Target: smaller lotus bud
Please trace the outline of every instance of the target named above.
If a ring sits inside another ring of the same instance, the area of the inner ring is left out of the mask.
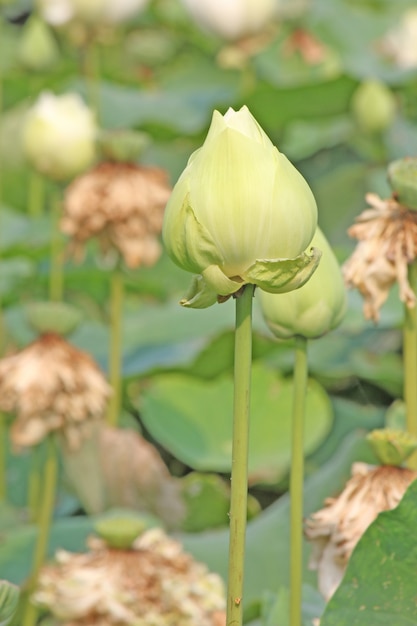
[[[58,44],[46,23],[35,15],[32,15],[24,25],[21,39],[19,43],[18,56],[20,61],[25,68],[32,71],[44,71],[49,69],[56,61],[59,56]]]
[[[7,626],[11,621],[17,608],[20,594],[19,589],[17,586],[4,580],[0,580],[0,626]]]
[[[32,328],[39,334],[50,333],[56,333],[62,336],[70,335],[76,328],[80,322],[82,316],[79,310],[68,304],[61,302],[34,302],[27,306],[26,313],[27,319]]]
[[[283,294],[270,294],[262,291],[260,296],[263,315],[271,331],[280,339],[287,339],[293,336],[298,335],[308,338],[317,338],[338,326],[342,320],[346,309],[346,294],[341,269],[331,248],[321,230],[318,228],[311,244],[322,251],[322,256],[318,267],[310,279],[300,288],[291,292]]]
[[[93,114],[77,94],[70,93],[59,96],[44,91],[27,114],[23,129],[23,147],[27,157],[35,169],[45,176],[57,181],[64,181],[71,178],[84,170],[92,163],[95,155],[95,143],[96,127]]]
[[[167,251],[175,263],[185,270],[201,276],[193,284],[192,299],[182,304],[199,308],[210,305],[218,298],[236,293],[244,284],[254,284],[271,293],[287,292],[298,287],[305,282],[317,266],[319,255],[316,250],[310,256],[304,252],[312,239],[316,227],[317,209],[313,195],[305,180],[285,156],[277,150],[245,106],[239,111],[230,110],[223,116],[215,110],[207,137],[202,147],[191,156],[186,168],[175,186],[165,211],[163,237]]]
[[[147,134],[139,131],[125,130],[119,130],[115,131],[107,130],[102,130],[98,137],[98,146],[104,160],[109,161],[130,163],[138,161],[142,155],[145,149],[149,146],[150,138]]]
[[[413,157],[407,157],[393,162],[388,167],[388,179],[396,200],[405,207],[412,210],[417,210],[417,158]]]
[[[277,0],[230,0],[226,2],[222,0],[181,0],[197,23],[203,28],[227,40],[234,40],[260,32],[275,17],[277,10]]]
[[[361,130],[370,134],[383,132],[390,126],[394,119],[396,108],[396,102],[393,94],[385,84],[377,80],[367,80],[360,84],[353,95],[351,103],[353,114]]]
[[[370,444],[375,454],[382,465],[401,466],[404,461],[417,449],[417,439],[405,431],[384,428],[375,430],[369,433],[366,438]]]
[[[143,518],[130,517],[113,517],[102,520],[96,523],[94,527],[96,532],[106,543],[108,547],[117,549],[126,550],[130,548],[137,537],[143,533],[147,525]]]

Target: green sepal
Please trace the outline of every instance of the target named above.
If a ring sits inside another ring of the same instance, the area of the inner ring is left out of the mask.
[[[370,444],[374,452],[381,464],[396,466],[400,467],[417,448],[417,438],[404,431],[393,429],[385,428],[371,431],[366,438]]]
[[[237,281],[227,277],[220,268],[218,265],[211,265],[202,272],[202,276],[210,287],[215,291],[217,295],[224,296],[229,296],[236,292],[243,286],[244,282],[242,279]]]
[[[217,293],[210,287],[202,276],[198,275],[193,277],[191,284],[187,292],[180,302],[181,306],[188,308],[192,308],[201,309],[210,307],[217,302]]]
[[[206,227],[199,222],[196,217],[192,208],[189,203],[189,196],[187,195],[178,214],[175,215],[175,227],[171,230],[169,240],[165,240],[165,244],[168,252],[181,268],[194,273],[199,274],[203,269],[213,265],[222,265],[223,261],[213,240]]]
[[[4,580],[0,580],[0,626],[7,626],[11,621],[17,608],[20,594],[19,589],[17,586]]]
[[[297,289],[305,284],[309,279],[317,268],[321,257],[321,251],[317,248],[312,248],[308,253],[304,252],[296,258],[292,259],[258,260],[250,267],[245,272],[243,276],[244,282],[254,284],[263,290],[270,293],[285,293]]]

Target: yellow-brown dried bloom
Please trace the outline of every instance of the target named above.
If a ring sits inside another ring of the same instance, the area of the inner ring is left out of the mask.
[[[306,522],[305,535],[314,544],[310,561],[310,568],[318,571],[318,585],[320,591],[327,601],[333,594],[342,580],[348,561],[355,546],[367,528],[382,511],[390,510],[397,506],[411,482],[417,477],[417,473],[408,469],[392,466],[371,466],[364,463],[355,463],[352,467],[352,474],[341,494],[335,498],[328,498],[325,502],[325,507],[311,516]]]
[[[0,410],[17,415],[11,427],[11,440],[16,447],[29,447],[38,444],[51,432],[60,431],[70,449],[76,449],[84,436],[88,436],[89,429],[94,420],[102,418],[110,392],[110,388],[103,375],[95,363],[88,354],[74,347],[59,335],[54,333],[45,333],[19,353],[0,359]]]
[[[132,163],[104,162],[72,182],[66,190],[64,202],[64,214],[61,221],[61,230],[71,238],[71,250],[75,257],[82,258],[85,242],[96,236],[104,253],[116,249],[128,267],[135,268],[141,265],[150,266],[157,261],[161,253],[161,246],[157,238],[162,229],[163,213],[170,191],[165,171],[158,168],[138,166]]]
[[[416,298],[408,280],[408,265],[417,258],[417,212],[409,209],[392,198],[384,200],[372,193],[368,193],[365,198],[371,207],[367,209],[358,217],[356,222],[348,231],[349,235],[359,240],[357,247],[345,264],[343,270],[347,286],[357,288],[364,298],[364,316],[378,322],[380,308],[387,298],[390,289],[394,283],[398,282],[401,301],[411,308],[416,305]]]
[[[219,576],[208,571],[205,565],[197,562],[188,554],[183,551],[181,544],[171,539],[160,529],[154,528],[143,533],[135,542],[132,550],[109,549],[103,541],[98,539],[90,539],[90,551],[85,554],[76,554],[60,551],[56,554],[56,565],[46,567],[40,572],[38,588],[33,597],[35,603],[47,608],[65,626],[197,626],[225,626],[225,599],[223,582]]]

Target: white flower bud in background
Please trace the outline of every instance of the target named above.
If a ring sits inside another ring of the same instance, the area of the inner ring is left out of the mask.
[[[149,0],[43,0],[39,0],[38,4],[41,14],[46,21],[54,26],[59,26],[64,25],[74,20],[88,24],[105,23],[118,23],[127,20],[145,8]]]
[[[181,0],[197,24],[203,28],[227,40],[235,40],[261,31],[275,16],[277,9],[277,0]]]
[[[32,166],[40,173],[56,181],[63,181],[71,178],[85,170],[93,162],[95,155],[95,146],[96,126],[93,113],[82,100],[79,95],[73,93],[56,96],[49,92],[43,92],[28,113],[23,128],[23,149]]]

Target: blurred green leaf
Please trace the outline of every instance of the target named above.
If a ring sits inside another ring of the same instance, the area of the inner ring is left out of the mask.
[[[185,463],[198,470],[229,472],[231,464],[233,383],[231,378],[227,377],[205,382],[187,376],[175,374],[156,377],[151,386],[144,391],[139,401],[141,416],[147,428],[155,439]],[[292,405],[292,381],[280,378],[277,374],[258,363],[253,366],[251,406],[252,417],[250,433],[249,471],[250,482],[277,482],[288,470],[290,462],[290,448]],[[317,382],[309,380],[306,405],[305,450],[307,455],[317,448],[329,432],[332,420],[332,412],[329,400],[324,390]]]

